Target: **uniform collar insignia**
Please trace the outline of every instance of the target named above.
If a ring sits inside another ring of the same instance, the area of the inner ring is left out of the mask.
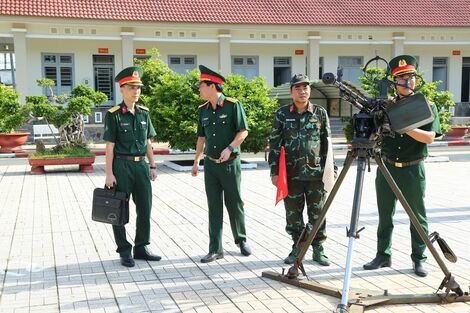
[[[294,112],[294,104],[292,104],[289,109],[290,112]]]
[[[127,111],[127,106],[125,105],[123,105],[121,111],[122,109],[122,113],[125,114]]]

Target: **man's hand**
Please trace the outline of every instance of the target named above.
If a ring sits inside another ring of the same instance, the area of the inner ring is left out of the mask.
[[[276,176],[271,176],[271,180],[273,185],[277,187],[278,181],[279,176],[275,175]]]
[[[155,181],[156,177],[157,179],[157,174],[156,169],[152,169],[151,167],[150,172],[150,179],[151,181]]]
[[[232,152],[227,148],[225,148],[221,153],[219,159],[221,163],[227,161],[230,157]]]
[[[111,188],[113,188],[117,183],[115,176],[112,174],[110,175],[106,175],[106,178],[105,183],[106,187]]]
[[[193,164],[193,166],[191,171],[191,175],[194,177],[198,175],[198,173],[199,161],[197,161],[195,160]]]

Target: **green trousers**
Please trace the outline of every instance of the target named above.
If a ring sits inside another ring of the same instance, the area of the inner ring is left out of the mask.
[[[424,162],[420,162],[419,164],[407,167],[401,168],[396,167],[390,164],[386,164],[387,168],[413,211],[426,234],[428,233],[428,228],[425,205],[424,206],[425,186],[425,175]],[[393,221],[397,198],[389,186],[380,170],[378,168],[375,182],[379,217],[379,223],[377,233],[377,255],[386,258],[390,258],[392,254],[391,250],[392,242],[392,234],[394,226]],[[411,259],[414,261],[425,261],[426,257],[424,253],[426,246],[424,242],[419,236],[414,226],[410,221],[411,243],[412,248]]]
[[[218,164],[206,158],[204,159],[204,168],[205,188],[208,204],[209,234],[210,239],[209,246],[209,252],[223,253],[222,239],[223,219],[223,204],[224,202],[228,212],[233,236],[236,244],[246,240],[245,220],[243,203],[240,192],[241,172],[241,162],[239,158],[226,162]]]
[[[146,245],[150,244],[150,219],[152,203],[152,192],[150,179],[149,166],[144,160],[137,162],[129,160],[113,159],[113,173],[117,181],[116,190],[123,191],[132,195],[132,199],[136,206],[136,230],[134,251],[143,251]],[[131,256],[132,245],[126,240],[126,231],[124,226],[113,226],[113,231],[117,247],[116,251],[122,256]]]
[[[321,180],[302,181],[288,179],[288,195],[284,200],[284,204],[286,212],[286,232],[291,235],[295,244],[298,240],[305,225],[303,219],[303,213],[306,202],[307,205],[307,214],[309,223],[313,225],[318,218],[323,207],[325,195],[323,183]],[[325,220],[318,231],[312,243],[312,246],[321,245],[326,239],[326,220]]]

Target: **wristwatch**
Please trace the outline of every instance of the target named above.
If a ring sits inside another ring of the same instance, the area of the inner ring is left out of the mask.
[[[232,153],[234,150],[234,148],[230,145],[228,145],[227,147]]]
[[[156,166],[149,166],[151,170],[152,169],[156,169]]]

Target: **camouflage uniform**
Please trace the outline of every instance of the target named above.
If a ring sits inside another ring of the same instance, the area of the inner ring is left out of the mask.
[[[277,176],[279,171],[278,164],[281,145],[285,147],[286,167],[288,182],[288,195],[284,200],[286,215],[286,230],[295,243],[298,239],[304,226],[302,214],[306,202],[309,223],[314,224],[323,206],[325,199],[325,193],[322,180],[323,172],[327,151],[327,139],[330,135],[329,121],[326,110],[320,106],[309,103],[307,108],[304,112],[299,114],[294,104],[281,107],[276,113],[270,138],[270,145],[269,164],[271,168],[271,176]],[[321,245],[326,239],[326,220],[321,226],[311,246]]]

